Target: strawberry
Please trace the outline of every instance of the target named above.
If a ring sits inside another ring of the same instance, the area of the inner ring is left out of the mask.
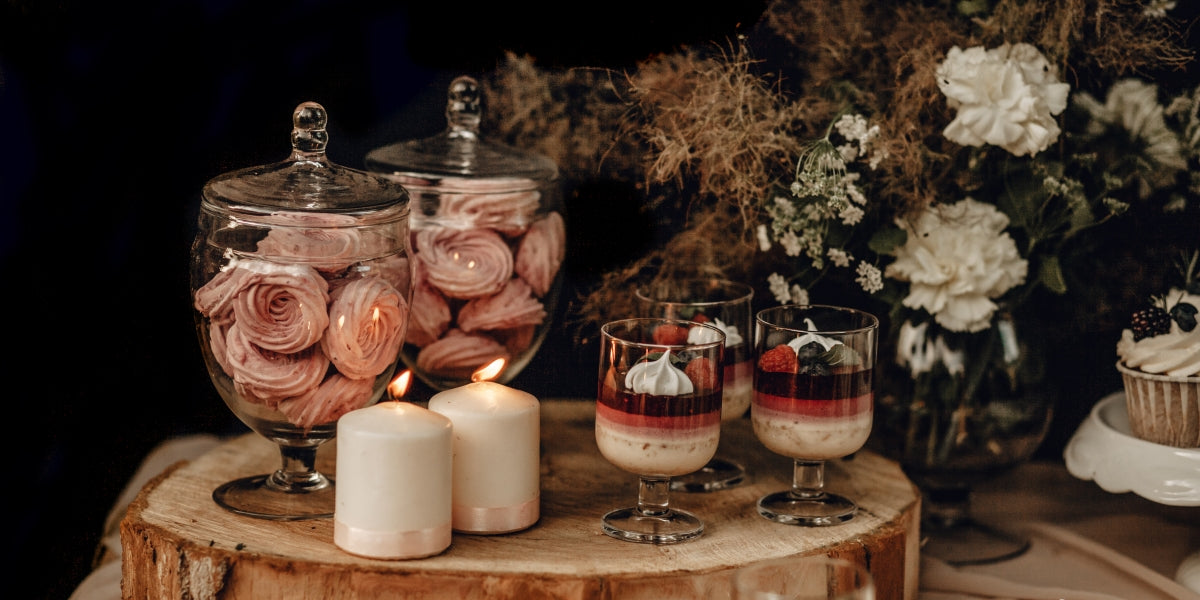
[[[664,345],[681,345],[686,343],[687,339],[687,328],[679,325],[671,324],[664,324],[657,327],[653,332],[653,337],[654,343]]]
[[[685,373],[693,383],[696,393],[703,393],[712,390],[716,387],[717,379],[716,367],[712,361],[705,357],[697,357],[689,361],[684,369]]]
[[[698,323],[705,323],[710,321],[709,317],[705,313],[701,312],[697,312],[692,316],[691,320]]]
[[[758,365],[762,371],[771,372],[798,373],[798,361],[795,351],[789,346],[785,344],[781,344],[763,353],[759,358]]]

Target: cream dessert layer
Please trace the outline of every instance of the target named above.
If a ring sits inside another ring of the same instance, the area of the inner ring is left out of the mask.
[[[872,429],[872,397],[868,395],[860,398],[836,401],[818,401],[823,403],[838,402],[852,402],[856,406],[851,413],[843,415],[814,414],[771,409],[761,404],[753,404],[751,411],[753,428],[757,437],[766,447],[774,452],[788,457],[817,460],[825,460],[843,457],[858,451],[865,443]]]
[[[621,469],[635,474],[667,477],[683,475],[699,470],[714,456],[719,441],[720,423],[718,411],[682,416],[650,416],[633,414],[614,409],[598,402],[595,428],[597,444],[602,455],[611,463]]]

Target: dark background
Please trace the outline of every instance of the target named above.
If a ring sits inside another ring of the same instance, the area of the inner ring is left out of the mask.
[[[90,570],[106,513],[146,452],[170,436],[203,432],[230,434],[247,432],[217,396],[202,365],[193,327],[187,275],[200,189],[207,180],[230,170],[284,160],[290,151],[291,114],[299,102],[320,101],[330,117],[328,157],[337,164],[360,168],[366,152],[382,145],[441,132],[447,84],[458,74],[486,74],[508,50],[533,55],[541,65],[628,67],[651,54],[683,44],[725,40],[756,20],[765,3],[609,2],[583,10],[495,3],[477,8],[449,2],[367,2],[359,0],[54,2],[7,0],[0,17],[0,244],[4,340],[9,358],[3,370],[9,412],[7,468],[17,479],[5,487],[12,539],[3,544],[8,598],[66,598]],[[541,397],[585,397],[594,393],[594,380],[576,375],[594,368],[594,353],[580,350],[563,324],[568,302],[622,256],[612,242],[629,241],[597,227],[597,214],[619,222],[602,195],[567,197],[569,248],[566,286],[553,331],[535,360],[510,384]],[[1067,394],[1040,454],[1054,460],[1095,399],[1121,386],[1112,364],[1115,333],[1100,327],[1056,357]],[[1137,258],[1120,251],[1113,259],[1132,273],[1141,268]],[[1133,228],[1142,242],[1159,233]]]
[[[442,132],[446,87],[457,74],[481,75],[494,68],[506,50],[531,54],[543,65],[623,66],[678,44],[724,39],[762,13],[762,2],[720,3],[699,10],[688,2],[608,2],[580,17],[578,9],[498,3],[476,7],[450,2],[366,2],[355,0],[115,2],[8,0],[0,13],[0,255],[3,259],[3,322],[8,359],[3,370],[9,412],[7,472],[17,475],[5,488],[9,538],[3,545],[7,598],[66,598],[89,571],[106,513],[146,452],[170,436],[197,432],[240,433],[247,431],[216,395],[203,368],[193,328],[187,279],[189,254],[201,188],[207,180],[229,170],[281,161],[290,154],[291,113],[301,101],[320,101],[330,117],[328,157],[337,164],[360,168],[370,148]],[[585,396],[594,392],[586,377],[568,376],[577,363],[593,369],[594,356],[580,357],[562,330],[553,332],[538,357],[512,385],[542,397]],[[606,267],[604,256],[576,257],[587,269],[569,271],[564,301]],[[583,241],[597,233],[580,230],[575,240]]]

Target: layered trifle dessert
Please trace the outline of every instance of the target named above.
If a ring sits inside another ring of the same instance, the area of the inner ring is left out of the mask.
[[[759,358],[755,375],[752,413],[752,425],[759,440],[769,449],[784,456],[814,460],[834,459],[854,453],[864,445],[871,431],[873,415],[872,369],[863,367],[853,356],[853,351],[840,343],[809,332],[764,352]]]
[[[687,474],[699,470],[713,457],[719,443],[721,406],[721,388],[714,363],[707,357],[687,358],[684,353],[669,349],[651,353],[623,374],[611,367],[599,383],[595,428],[597,443],[601,453],[612,464],[628,472],[655,477],[669,477]]]

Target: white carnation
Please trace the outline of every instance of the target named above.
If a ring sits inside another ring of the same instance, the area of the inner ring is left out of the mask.
[[[908,234],[906,243],[897,249],[895,261],[886,267],[885,276],[910,283],[909,293],[902,302],[906,307],[926,310],[944,327],[950,330],[972,332],[986,329],[998,305],[992,301],[1026,280],[1028,262],[1020,256],[1013,239],[1004,231],[1008,224],[1008,217],[991,205],[968,198],[956,203],[932,207],[914,221],[896,221]]]
[[[1035,155],[1046,148],[1057,139],[1060,129],[1053,116],[1062,112],[1066,106],[1070,86],[1059,81],[1056,70],[1034,46],[1024,43],[1012,45],[1006,44],[990,50],[977,46],[963,50],[955,45],[937,69],[938,84],[950,107],[958,110],[954,119],[942,133],[953,142],[977,147],[986,144],[1000,146],[1016,156]]]

